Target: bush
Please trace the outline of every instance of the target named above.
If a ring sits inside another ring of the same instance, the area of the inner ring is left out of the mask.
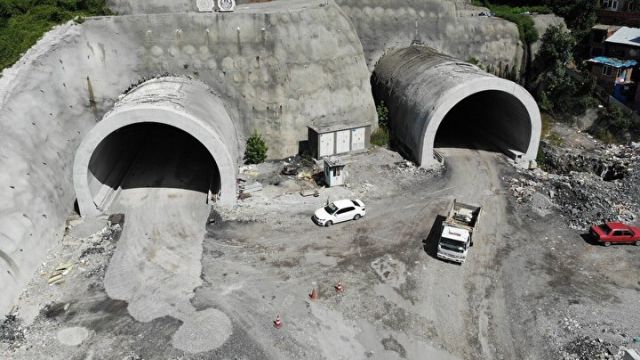
[[[246,148],[244,158],[245,164],[257,164],[261,163],[265,161],[267,156],[268,147],[257,130],[254,130],[253,134],[249,137],[246,144]]]
[[[389,143],[389,132],[386,128],[380,127],[373,131],[370,138],[370,140],[371,144],[379,146],[386,147]]]
[[[378,117],[378,125],[384,129],[388,129],[389,125],[388,120],[389,120],[388,115],[388,109],[385,104],[383,100],[380,103],[376,108]]]
[[[630,114],[624,112],[616,106],[609,106],[599,110],[598,117],[596,121],[589,131],[592,135],[603,142],[608,144],[615,143],[626,143],[632,136],[633,130],[633,121]]]

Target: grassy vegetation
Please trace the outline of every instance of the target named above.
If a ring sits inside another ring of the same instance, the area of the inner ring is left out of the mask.
[[[383,147],[386,147],[389,143],[389,133],[387,129],[385,128],[380,127],[378,128],[372,132],[370,140],[371,144]]]
[[[528,44],[534,43],[539,39],[539,35],[534,25],[534,21],[529,14],[534,12],[537,13],[551,13],[551,9],[545,6],[540,5],[536,6],[522,6],[500,5],[493,4],[487,0],[474,0],[474,4],[478,6],[483,6],[489,8],[492,13],[496,16],[512,22],[517,25],[519,31],[520,39],[524,42]]]
[[[106,7],[105,0],[0,0],[0,71],[16,62],[25,51],[35,44],[42,35],[56,25],[78,17],[80,19],[86,16],[108,15],[111,11]]]
[[[375,145],[384,147],[388,145],[390,140],[389,129],[389,111],[383,100],[376,107],[378,118],[378,123],[379,127],[373,131],[370,137],[370,142]]]

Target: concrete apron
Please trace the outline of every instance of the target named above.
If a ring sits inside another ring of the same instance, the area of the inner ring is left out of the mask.
[[[220,347],[232,333],[231,320],[221,311],[211,308],[199,311],[189,303],[195,289],[201,285],[201,271],[202,245],[209,208],[202,203],[202,193],[181,189],[153,188],[124,189],[113,205],[113,211],[126,211],[127,221],[117,248],[105,274],[104,285],[109,297],[128,302],[128,313],[138,321],[147,322],[168,315],[184,322],[172,337],[172,344],[175,348],[191,353],[210,351]]]

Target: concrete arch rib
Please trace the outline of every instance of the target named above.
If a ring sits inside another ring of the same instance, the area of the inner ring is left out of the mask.
[[[94,201],[95,192],[90,185],[90,164],[95,151],[105,139],[119,130],[137,124],[160,124],[169,126],[187,133],[204,146],[214,160],[220,177],[220,197],[218,201],[225,206],[235,204],[238,142],[233,124],[226,112],[221,101],[211,93],[205,85],[181,78],[165,78],[151,80],[134,89],[117,104],[85,137],[76,152],[74,161],[73,174],[74,185],[79,208],[82,216],[97,216],[102,212]]]
[[[372,80],[376,100],[383,100],[389,107],[391,137],[401,150],[425,168],[438,163],[434,155],[434,143],[439,130],[450,114],[458,113],[461,107],[466,107],[467,121],[458,123],[460,133],[477,131],[492,142],[492,146],[513,158],[517,163],[526,164],[536,157],[541,131],[540,112],[534,99],[526,90],[514,82],[491,75],[475,66],[445,55],[424,46],[413,46],[391,51],[382,58],[375,69]]]

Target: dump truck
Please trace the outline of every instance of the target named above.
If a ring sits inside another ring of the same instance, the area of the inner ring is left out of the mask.
[[[451,207],[446,218],[442,223],[441,231],[437,247],[437,256],[438,258],[462,264],[465,262],[468,250],[473,244],[472,236],[480,218],[482,207],[478,205],[464,203],[453,200]]]

